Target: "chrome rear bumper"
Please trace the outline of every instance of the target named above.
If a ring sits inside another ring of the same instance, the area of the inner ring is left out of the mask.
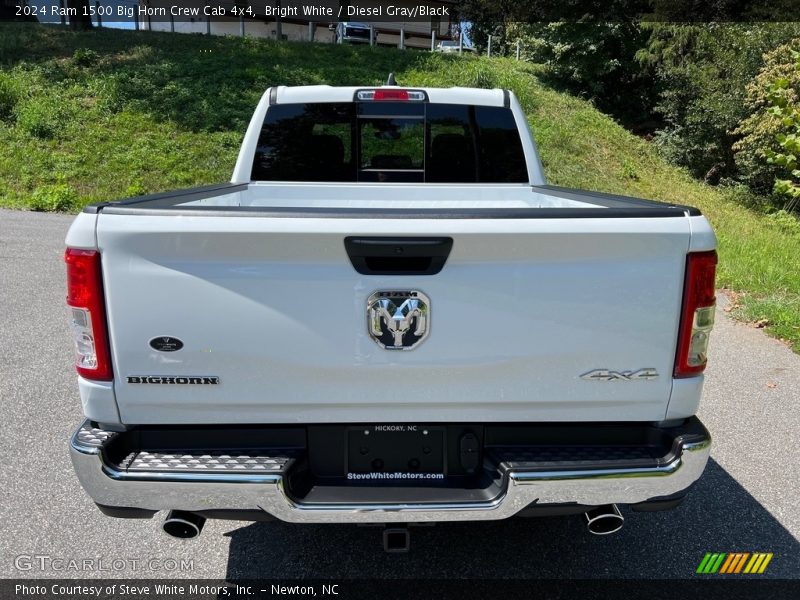
[[[188,472],[130,472],[113,466],[104,455],[103,447],[114,434],[94,429],[85,422],[72,437],[70,447],[72,461],[81,484],[95,502],[100,505],[155,510],[176,509],[190,511],[232,510],[263,511],[283,521],[295,523],[345,523],[432,522],[505,519],[532,505],[569,504],[596,506],[610,504],[634,504],[681,493],[701,476],[709,457],[711,442],[710,435],[700,440],[678,441],[680,448],[670,462],[655,467],[540,471],[514,470],[504,474],[500,493],[492,499],[475,502],[433,503],[363,503],[306,504],[293,500],[287,490],[284,473]]]

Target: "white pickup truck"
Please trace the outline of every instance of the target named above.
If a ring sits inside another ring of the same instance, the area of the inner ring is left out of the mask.
[[[263,95],[247,130],[230,183],[89,206],[77,217],[66,238],[68,298],[85,421],[70,440],[73,465],[84,488],[107,516],[144,518],[169,509],[164,529],[174,536],[193,537],[207,518],[323,523],[383,523],[386,549],[406,550],[410,523],[583,513],[592,533],[611,533],[623,524],[618,504],[645,511],[673,508],[702,473],[710,453],[710,435],[696,417],[714,312],[715,236],[706,219],[694,208],[547,185],[526,118],[514,94],[501,90],[390,87],[273,87]]]

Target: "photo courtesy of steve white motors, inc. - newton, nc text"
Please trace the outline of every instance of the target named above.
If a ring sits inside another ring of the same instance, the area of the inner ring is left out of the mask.
[[[0,0],[0,600],[261,600],[276,598],[366,600],[677,600],[796,600],[800,590],[800,0]]]

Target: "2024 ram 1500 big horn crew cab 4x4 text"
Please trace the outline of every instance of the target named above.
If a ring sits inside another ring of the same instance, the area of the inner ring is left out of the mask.
[[[177,536],[197,534],[205,518],[276,519],[297,523],[397,523],[502,519],[516,515],[586,513],[593,532],[611,532],[621,525],[618,503],[643,511],[670,508],[678,503],[706,466],[711,437],[696,417],[714,312],[715,237],[706,219],[693,208],[547,185],[526,119],[514,94],[501,90],[376,87],[273,87],[263,95],[247,130],[230,183],[90,206],[77,217],[67,236],[68,300],[75,340],[80,392],[86,419],[70,441],[73,460],[80,482],[105,514],[146,518],[161,510],[173,510],[165,528]]]

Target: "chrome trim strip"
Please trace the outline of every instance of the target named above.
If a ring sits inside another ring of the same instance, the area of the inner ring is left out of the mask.
[[[120,471],[107,464],[101,455],[102,471],[112,480],[137,481],[182,482],[213,483],[255,483],[259,484],[266,483],[275,483],[283,477],[273,474],[245,474],[211,473],[150,472],[132,472]]]
[[[677,458],[668,464],[650,468],[638,468],[620,469],[555,471],[551,472],[516,472],[511,474],[512,478],[523,484],[528,482],[557,480],[614,478],[643,476],[654,477],[672,475],[681,465],[681,459]]]
[[[292,500],[285,489],[283,475],[277,474],[189,473],[130,473],[117,470],[106,462],[99,448],[85,446],[73,435],[70,446],[72,461],[81,484],[96,503],[111,506],[122,506],[156,510],[181,510],[190,511],[222,509],[262,510],[284,521],[296,523],[362,523],[497,520],[510,517],[531,504],[574,503],[592,506],[611,504],[632,504],[686,490],[702,473],[709,457],[711,440],[681,444],[682,453],[670,463],[650,469],[646,468],[540,472],[512,472],[504,482],[505,490],[492,500],[465,503],[329,504],[303,504]]]

